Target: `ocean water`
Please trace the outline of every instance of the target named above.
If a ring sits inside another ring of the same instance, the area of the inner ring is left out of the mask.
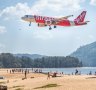
[[[62,73],[63,72],[65,74],[73,74],[71,73],[75,74],[76,69],[78,70],[78,73],[83,74],[85,75],[90,73],[91,72],[93,74],[95,74],[96,70],[96,67],[81,67],[79,68],[40,68],[43,70],[41,71],[45,73],[49,72],[53,72]]]

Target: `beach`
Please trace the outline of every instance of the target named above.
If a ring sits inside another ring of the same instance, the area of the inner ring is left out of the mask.
[[[24,76],[25,78],[24,73],[12,73],[10,74],[9,70],[11,69],[0,69],[0,78],[1,76],[5,78],[4,79],[0,79],[0,85],[3,85],[8,87],[8,90],[96,90],[96,76],[94,75],[62,75],[59,77],[53,77],[55,78],[50,77],[50,79],[47,79],[47,75],[46,74],[38,73],[29,73],[25,76],[28,78],[24,79]],[[42,87],[47,85],[51,84],[49,85],[54,84],[58,86],[50,87]]]

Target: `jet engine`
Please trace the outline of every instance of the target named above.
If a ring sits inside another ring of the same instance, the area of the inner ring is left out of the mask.
[[[47,26],[43,23],[38,23],[38,27],[42,27]]]

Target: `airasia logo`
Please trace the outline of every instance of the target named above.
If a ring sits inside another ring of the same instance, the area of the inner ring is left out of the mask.
[[[82,22],[85,16],[86,12],[83,12],[76,20],[77,23]]]

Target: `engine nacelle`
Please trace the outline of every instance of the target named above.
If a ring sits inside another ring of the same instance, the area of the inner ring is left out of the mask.
[[[47,26],[43,23],[38,23],[38,27],[44,27]]]

